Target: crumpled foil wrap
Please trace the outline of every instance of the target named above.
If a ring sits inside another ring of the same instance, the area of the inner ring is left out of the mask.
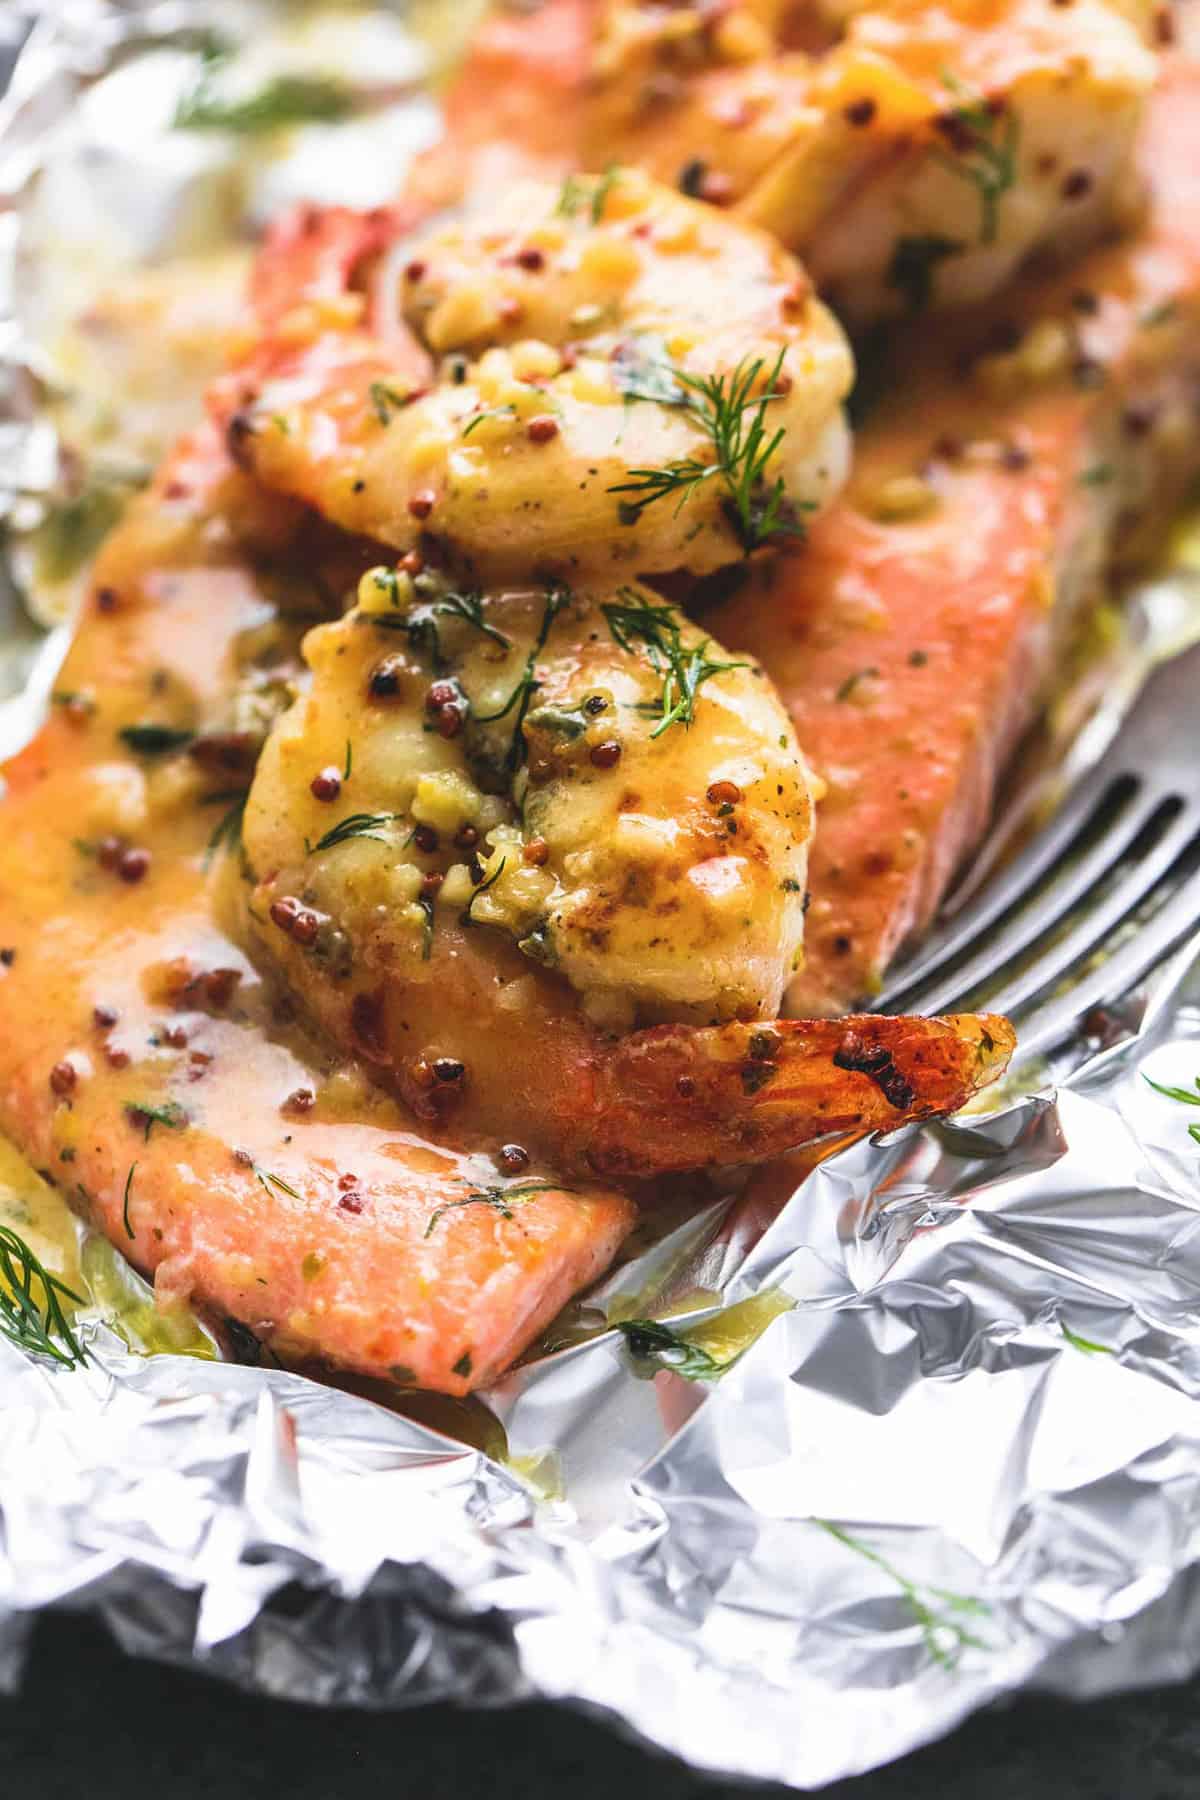
[[[101,1320],[84,1324],[90,1362],[63,1372],[0,1344],[0,1679],[16,1682],[32,1616],[56,1604],[95,1610],[127,1651],[202,1667],[255,1691],[310,1701],[398,1708],[436,1699],[494,1705],[539,1695],[603,1710],[625,1729],[706,1769],[812,1787],[900,1756],[993,1698],[1034,1684],[1079,1696],[1182,1677],[1200,1664],[1200,1162],[1185,1113],[1144,1079],[1188,1085],[1200,1069],[1200,959],[1181,952],[1129,1014],[1137,1032],[1079,1066],[1064,1084],[992,1114],[858,1146],[811,1169],[784,1206],[719,1198],[590,1297],[592,1314],[630,1290],[719,1294],[726,1305],[775,1290],[792,1301],[715,1384],[634,1359],[619,1332],[598,1334],[517,1370],[486,1397],[510,1447],[506,1464],[367,1400],[281,1371],[131,1354]],[[80,88],[142,41],[197,24],[212,8],[59,0],[43,9],[0,122],[0,248],[11,276],[25,196]],[[0,486],[20,495],[52,480],[35,360],[10,309],[4,322]],[[3,720],[11,735],[39,702],[57,651],[40,638]],[[117,181],[118,142],[100,156],[110,197]]]

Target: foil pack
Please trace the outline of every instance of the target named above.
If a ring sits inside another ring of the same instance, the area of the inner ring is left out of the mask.
[[[187,1663],[253,1691],[324,1704],[400,1708],[435,1700],[494,1706],[536,1696],[600,1710],[622,1729],[701,1768],[809,1788],[876,1766],[948,1730],[996,1697],[1034,1686],[1080,1697],[1189,1675],[1200,1664],[1200,1152],[1186,1110],[1150,1084],[1192,1088],[1200,1071],[1200,944],[1185,949],[1113,1014],[1117,1040],[1098,1053],[1081,1042],[1061,1079],[1000,1109],[799,1164],[789,1196],[775,1178],[733,1192],[712,1191],[571,1311],[556,1348],[515,1370],[483,1398],[475,1444],[351,1393],[280,1370],[130,1351],[101,1308],[79,1323],[88,1362],[67,1371],[0,1343],[0,1680],[15,1685],[32,1619],[47,1606],[99,1613],[125,1651]],[[278,10],[201,1],[54,0],[9,10],[0,52],[16,65],[0,111],[0,499],[9,518],[0,652],[0,742],[21,742],[39,717],[66,629],[38,590],[22,547],[73,472],[44,325],[48,271],[62,272],[62,245],[152,263],[205,235],[245,228],[293,194],[381,199],[370,184],[395,185],[405,159],[431,140],[430,57],[395,14],[354,14],[380,92],[367,119],[306,133],[285,157],[241,165],[237,146],[169,140],[178,87],[214,29],[254,38],[279,22]],[[1195,617],[1193,578],[1178,572],[1137,595],[1109,697],[1073,754],[1096,755],[1154,657]],[[676,1349],[659,1352],[613,1322],[655,1313],[709,1345],[697,1378]]]

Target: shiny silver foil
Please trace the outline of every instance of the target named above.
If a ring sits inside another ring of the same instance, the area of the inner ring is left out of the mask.
[[[1180,1677],[1200,1665],[1200,1153],[1186,1126],[1198,1118],[1145,1079],[1190,1088],[1200,1071],[1200,958],[1183,952],[1124,1014],[1134,1035],[1076,1067],[1064,1084],[993,1113],[854,1148],[815,1167],[781,1208],[753,1182],[738,1198],[713,1193],[675,1233],[614,1272],[572,1315],[565,1348],[518,1369],[484,1398],[508,1437],[504,1464],[369,1401],[281,1371],[131,1353],[99,1315],[81,1325],[91,1360],[67,1372],[0,1345],[0,1679],[16,1682],[30,1619],[49,1605],[99,1612],[126,1650],[201,1667],[263,1694],[393,1708],[439,1699],[491,1705],[540,1696],[601,1709],[637,1735],[707,1769],[813,1787],[901,1755],[991,1699],[1034,1684],[1079,1696]],[[68,128],[81,91],[217,14],[219,7],[58,0],[43,8],[0,119],[0,238],[5,267],[0,478],[14,520],[60,479],[63,448],[44,415],[48,373],[13,293],[30,207],[49,170],[67,195],[101,169],[106,206],[159,255],[204,170],[146,165],[145,138],[81,146]],[[763,1293],[790,1301],[717,1381],[693,1381],[632,1349],[605,1319],[689,1307],[688,1325]],[[53,673],[59,635],[33,628],[14,592],[0,727],[7,748],[29,730]],[[1182,614],[1169,583],[1142,595],[1129,670]],[[413,149],[427,129],[427,102],[418,91],[397,105]],[[266,185],[276,202],[295,170],[271,168]]]

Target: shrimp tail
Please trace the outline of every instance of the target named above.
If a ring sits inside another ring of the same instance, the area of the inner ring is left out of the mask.
[[[667,1025],[638,1032],[619,1043],[603,1065],[586,1140],[586,1161],[593,1170],[611,1175],[653,1175],[697,1166],[699,1145],[713,1164],[761,1162],[823,1138],[893,1129],[903,1123],[952,1113],[1005,1072],[1017,1040],[1011,1023],[997,1015],[955,1015],[933,1019],[862,1014],[835,1020],[794,1020],[699,1029]]]

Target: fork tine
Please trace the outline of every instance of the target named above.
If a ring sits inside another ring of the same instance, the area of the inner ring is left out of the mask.
[[[1045,955],[1004,982],[1000,998],[1006,1010],[1015,1010],[1032,999],[1056,977],[1069,971],[1087,952],[1103,944],[1117,926],[1153,891],[1194,837],[1200,823],[1191,811],[1180,815],[1157,844],[1119,879],[1099,905],[1085,913],[1065,935],[1047,947]],[[1118,990],[1110,990],[1112,998]]]
[[[1064,993],[1051,998],[1019,1024],[1019,1054],[1023,1058],[1054,1048],[1070,1035],[1078,1020],[1097,1005],[1124,994],[1157,963],[1195,930],[1200,913],[1200,870],[1196,871],[1177,889],[1168,903],[1133,937],[1109,957],[1101,960]]]
[[[961,912],[928,938],[920,954],[897,970],[875,1003],[883,1010],[898,1010],[897,1001],[902,995],[907,1009],[909,992],[937,972],[948,956],[957,954],[1029,892],[1054,865],[1098,810],[1124,772],[1099,767],[1083,779],[1043,830]]]
[[[1125,853],[1154,817],[1158,805],[1152,798],[1127,808],[1110,834],[1104,834],[1080,860],[1055,881],[1043,904],[1026,906],[993,932],[985,931],[981,938],[974,931],[962,945],[964,960],[956,956],[931,972],[931,977],[914,989],[907,985],[902,991],[905,1011],[936,1012],[967,995],[1031,945],[1059,920],[1064,919],[1074,906]],[[1009,1001],[1010,991],[1006,985],[1005,998]]]

